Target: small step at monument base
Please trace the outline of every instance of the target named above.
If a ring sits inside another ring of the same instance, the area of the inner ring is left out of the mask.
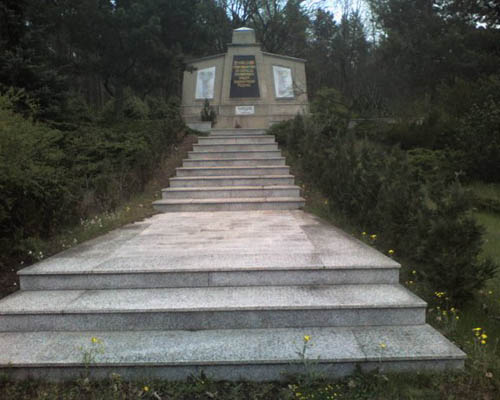
[[[425,370],[438,371],[463,368],[465,354],[428,325],[414,326],[399,326],[283,329],[232,329],[192,331],[53,332],[0,333],[0,372],[5,372],[12,379],[40,378],[55,381],[75,379],[87,373],[94,378],[107,378],[114,372],[126,379],[154,379],[183,380],[192,375],[199,376],[201,372],[216,380],[239,380],[268,381],[284,379],[288,376],[313,372],[329,378],[337,378],[352,374],[357,366],[366,371],[379,370],[384,372]],[[88,366],[83,363],[84,353],[97,346],[103,349],[102,354],[96,354],[95,361]],[[306,369],[301,355],[305,334],[310,337],[304,356],[308,365]],[[92,344],[91,337],[97,337],[103,344]]]
[[[189,199],[159,200],[153,203],[154,208],[162,212],[180,212],[201,211],[205,212],[210,211],[236,211],[259,210],[291,210],[300,208],[304,206],[305,200],[299,197],[288,197],[284,198],[276,197],[270,197],[268,198],[243,198]]]

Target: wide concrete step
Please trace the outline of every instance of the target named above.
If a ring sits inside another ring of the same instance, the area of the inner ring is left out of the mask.
[[[220,151],[216,152],[212,151],[192,151],[188,152],[188,158],[191,159],[250,159],[248,158],[256,159],[277,158],[281,157],[281,151],[277,150],[273,150],[269,151]]]
[[[273,135],[237,136],[231,136],[227,135],[217,136],[212,135],[204,137],[198,137],[198,144],[261,144],[270,144],[275,143],[275,139]]]
[[[399,264],[368,246],[339,231],[318,229],[312,218],[304,221],[304,232],[296,229],[302,211],[254,211],[242,213],[201,213],[157,214],[154,218],[157,228],[146,228],[144,223],[131,224],[39,262],[18,272],[21,290],[107,289],[126,288],[196,287],[215,286],[269,286],[331,284],[395,284],[399,282]],[[290,214],[284,218],[281,213]]]
[[[272,210],[295,210],[301,208],[305,205],[305,199],[298,197],[276,197],[260,198],[255,197],[251,198],[224,198],[188,199],[164,199],[153,202],[153,207],[157,210],[163,212],[197,212],[226,211]]]
[[[267,134],[265,129],[246,129],[240,128],[242,129],[211,129],[210,134],[210,136],[250,136],[263,135]]]
[[[289,175],[289,166],[239,166],[221,167],[182,167],[176,168],[176,177],[195,176],[244,176],[267,175]]]
[[[280,258],[266,253],[259,264],[255,257],[243,256],[239,258],[232,256],[218,257],[227,262],[224,269],[217,266],[192,266],[188,269],[184,266],[171,265],[167,262],[162,263],[157,259],[151,259],[147,257],[123,260],[121,264],[103,262],[97,269],[85,268],[73,269],[70,264],[66,269],[41,271],[20,275],[21,290],[83,290],[171,288],[196,287],[272,286],[335,285],[358,284],[398,284],[399,268],[375,267],[370,268],[360,267],[342,267],[334,266],[326,267],[322,265],[295,267],[287,269],[277,264],[273,265],[272,261]],[[292,256],[300,260],[294,265],[302,265],[301,260],[306,259],[301,253]],[[241,262],[252,258],[251,263],[258,263],[251,268]],[[144,268],[144,262],[149,259],[148,268]],[[205,257],[213,259],[213,254]],[[272,265],[264,268],[260,265]]]
[[[276,185],[280,186],[285,185],[294,185],[294,177],[291,175],[279,175],[245,176],[234,176],[214,176],[192,177],[176,177],[170,179],[170,187],[178,188],[179,187],[206,187],[225,186],[223,187],[232,186],[272,186]]]
[[[192,159],[187,159],[183,160],[183,167],[218,167],[241,166],[285,166],[285,157],[277,157],[275,158],[265,158],[255,159],[251,158],[241,159],[210,159],[212,158],[198,160]]]
[[[262,144],[193,144],[193,152],[221,152],[228,151],[232,152],[243,151],[275,151],[279,149],[277,143],[266,143]]]
[[[36,331],[129,330],[141,330],[146,327],[151,330],[246,329],[299,327],[303,328],[312,327],[399,325],[416,325],[425,323],[425,302],[400,285],[312,285],[308,286],[274,286],[147,289],[93,290],[21,291],[0,301],[0,332]]]
[[[228,187],[216,187],[194,188],[168,188],[162,190],[162,199],[206,199],[229,198],[253,198],[282,197],[292,197],[296,198],[300,197],[300,187],[293,185],[285,185],[281,186],[248,186],[236,187],[232,186]]]
[[[11,379],[31,379],[60,380],[75,379],[88,372],[93,379],[106,379],[113,371],[126,379],[156,379],[183,380],[193,375],[198,376],[202,370],[210,379],[239,381],[244,380],[266,381],[279,380],[290,374],[320,373],[329,378],[337,378],[353,373],[358,365],[364,372],[378,369],[382,372],[423,370],[438,371],[463,368],[465,356],[463,352],[428,325],[408,326],[349,327],[323,328],[319,327],[276,329],[246,329],[199,331],[143,331],[27,332],[0,333],[0,372],[5,371]],[[95,353],[95,361],[90,368],[82,362],[82,350]],[[305,334],[311,337],[304,353],[302,347]],[[91,343],[94,336],[101,344]],[[94,351],[103,348],[101,352]]]

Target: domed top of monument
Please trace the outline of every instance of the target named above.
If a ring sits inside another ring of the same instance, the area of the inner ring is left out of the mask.
[[[256,44],[256,38],[254,29],[246,27],[243,27],[233,30],[232,40],[232,44],[235,45],[249,45]]]

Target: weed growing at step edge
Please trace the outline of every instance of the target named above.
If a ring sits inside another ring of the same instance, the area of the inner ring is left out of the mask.
[[[82,362],[84,366],[85,370],[83,376],[79,379],[77,379],[77,383],[79,387],[82,391],[90,394],[92,390],[92,386],[90,378],[90,367],[95,364],[98,356],[104,354],[105,350],[104,344],[102,340],[96,337],[92,337],[90,340],[90,346],[78,346],[77,350],[79,350],[82,356]]]
[[[317,369],[318,360],[314,360],[308,357],[308,351],[314,346],[311,335],[304,335],[300,349],[296,353],[299,357],[300,361],[304,368],[304,374],[297,376],[295,380],[298,383],[289,384],[288,388],[291,392],[292,398],[299,400],[332,400],[342,398],[342,396],[338,389],[332,383],[322,383],[326,382],[325,378]]]
[[[96,337],[92,337],[90,340],[90,346],[78,346],[78,350],[81,352],[82,358],[82,362],[85,368],[87,377],[88,377],[90,371],[89,370],[92,365],[95,364],[98,356],[104,354],[105,350],[104,344],[102,340]]]

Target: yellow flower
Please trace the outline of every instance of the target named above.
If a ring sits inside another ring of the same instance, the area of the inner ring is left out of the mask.
[[[370,238],[373,240],[374,240],[378,237],[377,236],[376,234],[372,234],[371,236],[370,234]]]
[[[143,389],[144,392],[149,392],[150,388],[148,386],[144,386]]]
[[[92,337],[91,340],[92,343],[95,344],[101,343],[101,340],[96,337]]]
[[[366,232],[362,232],[362,236],[366,236],[368,234]]]
[[[380,347],[383,349],[384,349],[388,346],[384,343],[380,343]]]
[[[459,320],[459,316],[456,316],[455,319],[458,320]]]
[[[484,345],[486,344],[486,340],[481,340],[481,344]]]
[[[481,336],[482,339],[487,339],[488,338],[487,334],[483,333]]]
[[[388,250],[388,254],[391,255],[393,255],[395,251],[393,249],[389,249],[391,250]]]
[[[474,331],[479,331],[483,328],[477,327],[475,328],[471,329]]]
[[[417,271],[415,270],[413,270],[412,273],[414,275],[416,275]]]
[[[310,341],[311,337],[309,335],[305,335],[304,338],[304,342],[306,342],[306,343]]]

